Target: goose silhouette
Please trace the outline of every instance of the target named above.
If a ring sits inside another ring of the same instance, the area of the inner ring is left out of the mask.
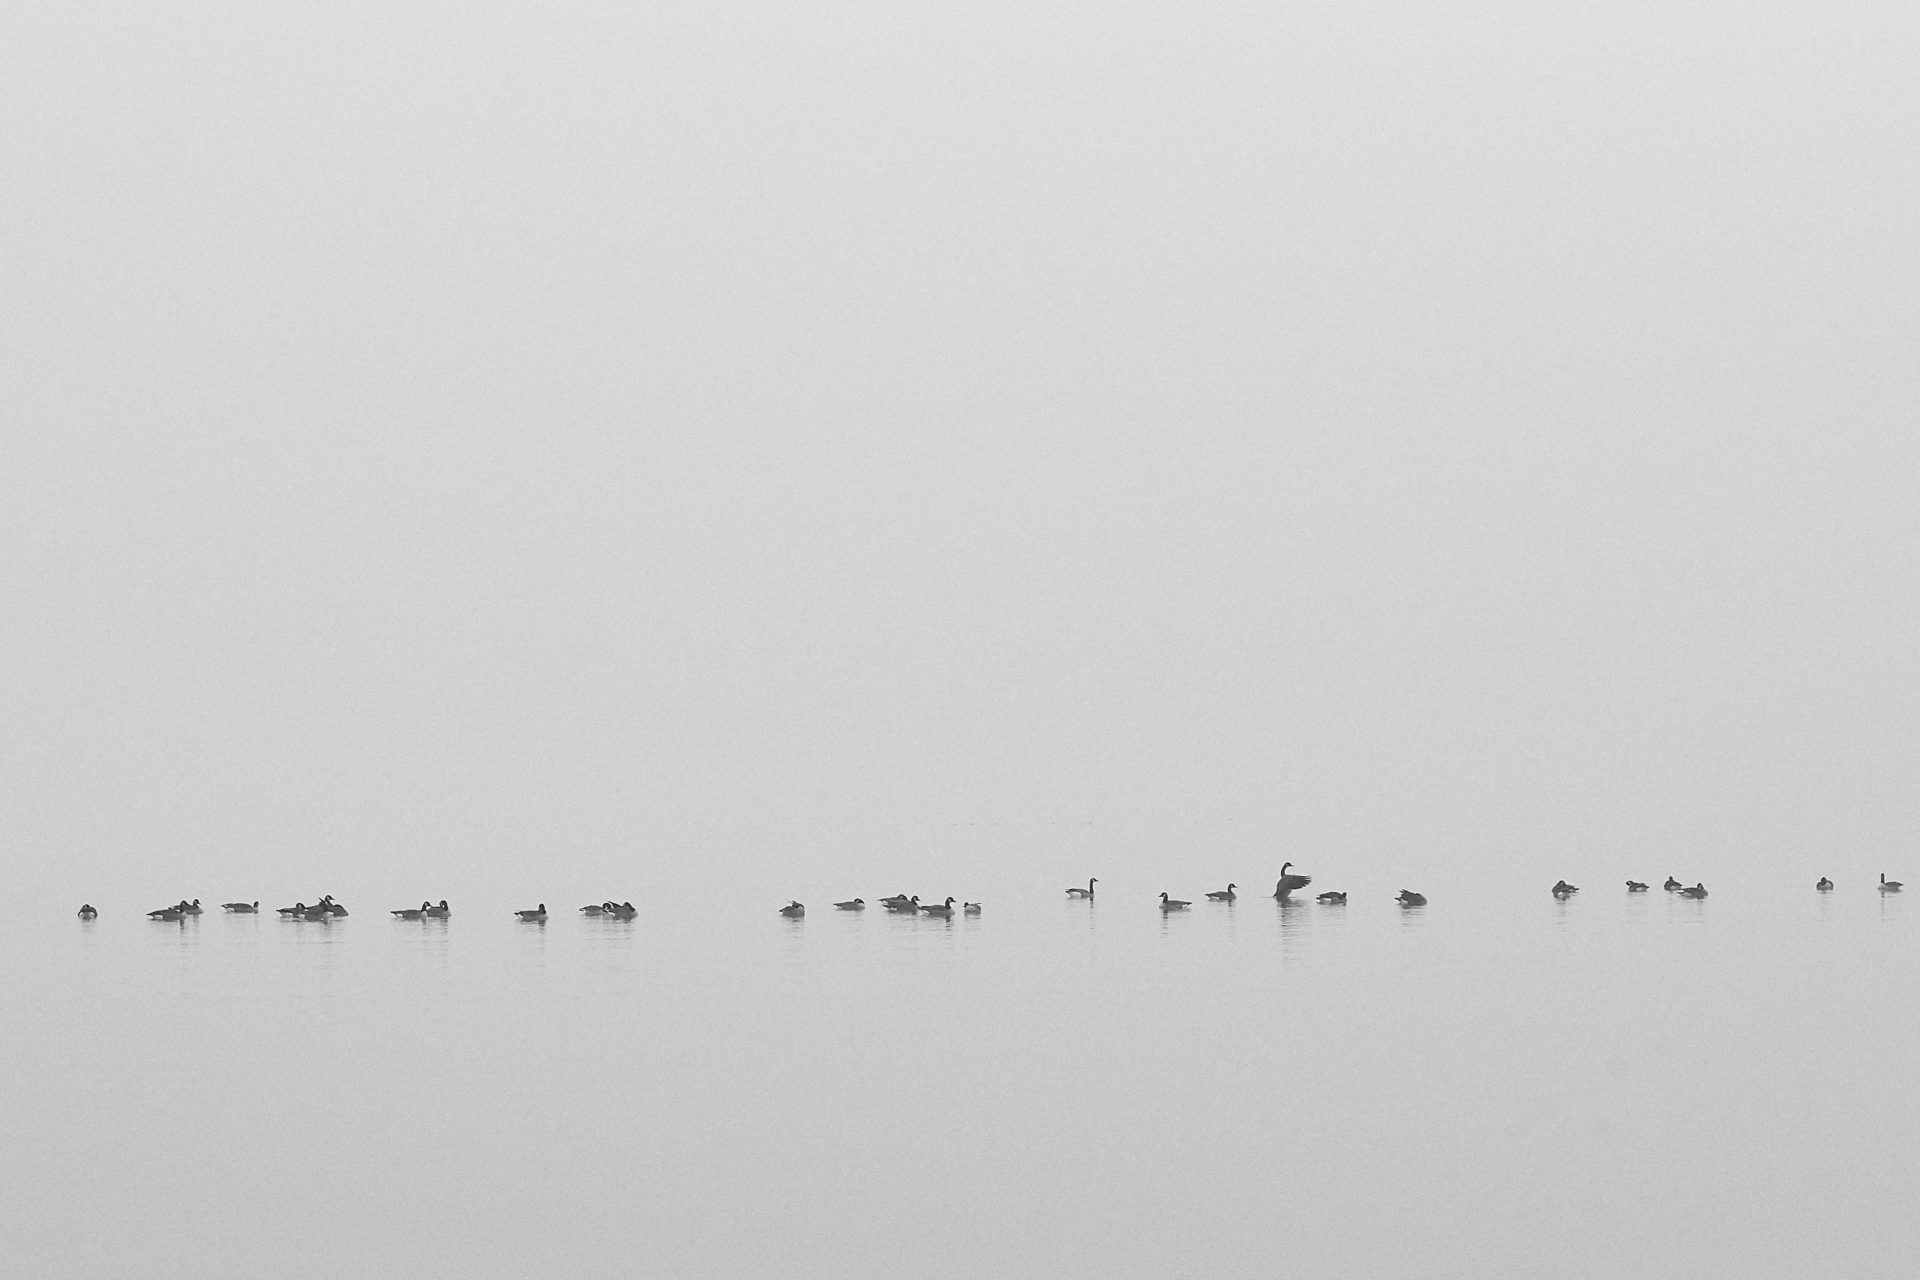
[[[1283,902],[1290,901],[1292,893],[1311,884],[1311,877],[1288,873],[1292,863],[1288,861],[1283,863],[1282,870],[1273,895],[1276,899]]]

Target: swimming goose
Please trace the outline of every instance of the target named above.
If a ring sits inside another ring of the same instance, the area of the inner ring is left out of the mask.
[[[892,899],[885,901],[886,908],[891,912],[905,914],[917,914],[920,909],[919,897],[915,895],[906,899]]]
[[[1578,891],[1577,886],[1573,886],[1562,879],[1556,882],[1552,889],[1552,896],[1563,901]]]
[[[1663,889],[1670,892],[1683,889],[1684,887],[1678,880],[1670,875],[1663,885]]]
[[[1880,891],[1884,893],[1895,892],[1900,892],[1902,889],[1902,882],[1887,880],[1884,873],[1880,873]]]
[[[391,914],[403,920],[417,920],[423,918],[432,905],[424,900],[420,908],[399,909],[391,910]]]
[[[332,899],[331,895],[324,895],[320,904],[334,917],[346,917],[349,913],[345,907]]]
[[[1347,901],[1347,893],[1343,891],[1328,891],[1317,895],[1317,901],[1330,905],[1344,905]]]
[[[1648,891],[1649,887],[1647,883],[1629,880],[1626,883],[1627,890],[1631,893],[1639,893]]]
[[[305,902],[297,902],[294,906],[276,909],[280,916],[290,918],[304,916],[307,910]]]
[[[975,902],[963,903],[963,914],[970,916],[979,916],[982,912],[982,904]]]
[[[1833,882],[1829,879],[1823,876],[1816,882],[1816,891],[1823,892],[1831,891],[1833,887]]]
[[[1238,885],[1230,883],[1225,890],[1209,892],[1205,895],[1208,900],[1217,901],[1231,902],[1236,900],[1235,890]]]
[[[540,903],[535,910],[517,910],[515,913],[520,920],[530,922],[544,922],[547,916],[547,910],[544,903]]]
[[[182,915],[198,915],[203,914],[199,899],[195,898],[189,902],[184,901],[178,906]]]
[[[1161,901],[1161,909],[1165,912],[1185,909],[1191,906],[1191,901],[1171,899],[1168,893],[1164,892],[1160,895]]]
[[[1274,897],[1281,902],[1290,901],[1292,893],[1311,884],[1311,877],[1288,873],[1292,864],[1289,860],[1283,864],[1280,878],[1277,882]]]
[[[1090,899],[1095,896],[1094,886],[1097,882],[1097,878],[1090,878],[1087,886],[1084,890],[1076,887],[1068,888],[1065,892],[1068,897]]]
[[[91,920],[96,917],[99,912],[89,904],[83,904],[78,913],[78,918]]]
[[[184,917],[180,907],[176,905],[147,912],[149,919],[164,921],[179,921]]]
[[[891,906],[898,904],[904,904],[911,900],[908,895],[902,894],[888,897],[878,900],[882,905]]]
[[[222,904],[225,911],[237,914],[252,914],[258,912],[259,904],[257,900],[251,903],[235,902]]]
[[[1709,896],[1702,883],[1697,883],[1691,888],[1684,888],[1679,891],[1680,896],[1692,899],[1703,899]]]
[[[613,904],[608,904],[605,914],[616,919],[625,920],[633,920],[637,915],[637,909],[629,902]]]
[[[848,911],[862,911],[865,907],[864,900],[860,898],[847,901],[837,902],[834,905],[837,910]]]
[[[426,909],[424,915],[430,918],[450,918],[450,910],[447,900],[442,900],[437,906]]]
[[[608,910],[610,904],[603,902],[603,903],[579,907],[580,913],[591,916],[605,914]]]
[[[800,918],[804,916],[805,908],[798,900],[792,900],[789,905],[780,909],[779,914],[788,918]]]
[[[932,916],[944,918],[949,917],[953,914],[953,903],[957,900],[950,896],[945,899],[944,904],[932,904],[924,905],[919,908],[920,912]]]
[[[1427,899],[1424,894],[1402,889],[1397,896],[1397,900],[1402,906],[1410,907],[1426,905]]]

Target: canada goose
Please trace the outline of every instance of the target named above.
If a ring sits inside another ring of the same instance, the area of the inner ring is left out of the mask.
[[[259,904],[257,900],[251,903],[239,902],[232,902],[223,904],[223,909],[228,912],[238,914],[252,914],[258,912]]]
[[[1205,895],[1210,901],[1218,901],[1231,902],[1236,900],[1235,890],[1238,885],[1230,883],[1225,890],[1209,892]]]
[[[1094,886],[1097,882],[1097,878],[1090,878],[1087,886],[1084,890],[1076,887],[1069,888],[1065,891],[1067,896],[1071,898],[1081,898],[1090,899],[1095,896]]]
[[[591,916],[605,914],[609,908],[609,903],[603,903],[579,907],[580,913]]]
[[[1627,890],[1631,893],[1638,893],[1647,892],[1649,888],[1648,884],[1632,880],[1628,880],[1626,883]]]
[[[921,906],[919,910],[923,913],[932,916],[945,918],[953,915],[953,903],[957,900],[949,895],[942,904],[929,904]]]
[[[1579,891],[1577,887],[1570,884],[1562,879],[1555,884],[1552,889],[1552,896],[1560,900],[1564,900]]]
[[[919,897],[915,895],[907,899],[891,899],[886,901],[885,905],[890,912],[905,914],[917,914],[920,909]]]
[[[1324,904],[1333,905],[1344,905],[1347,901],[1347,893],[1343,891],[1328,891],[1317,895],[1317,901]]]
[[[345,907],[332,899],[331,894],[322,897],[321,904],[331,916],[338,917],[346,917],[349,913]]]
[[[179,921],[184,917],[180,907],[176,905],[154,910],[147,913],[150,919],[162,921]]]
[[[1165,912],[1185,909],[1191,906],[1191,901],[1171,899],[1168,893],[1164,892],[1160,895],[1161,901],[1161,909]]]
[[[1833,882],[1829,879],[1823,876],[1816,882],[1816,890],[1820,892],[1827,892],[1833,890]]]
[[[837,902],[834,905],[837,910],[848,911],[863,911],[865,907],[864,900],[860,898],[847,901]]]
[[[1274,897],[1281,902],[1290,901],[1292,893],[1311,884],[1311,877],[1288,873],[1291,866],[1291,861],[1283,863],[1280,879],[1277,882]]]
[[[904,905],[911,900],[908,895],[902,894],[883,898],[878,900],[882,905],[890,907],[897,905]]]
[[[629,902],[615,904],[609,904],[605,914],[619,920],[633,920],[637,915],[637,909]]]
[[[544,922],[547,916],[547,910],[544,903],[540,903],[535,910],[517,910],[515,913],[520,920],[530,922]]]
[[[179,907],[181,914],[186,915],[198,915],[203,914],[199,899],[195,898],[189,902],[182,902]]]
[[[89,904],[84,903],[78,912],[78,918],[83,919],[90,920],[96,917],[99,912]]]
[[[424,915],[431,918],[450,918],[450,910],[447,900],[442,900],[437,906],[426,909]]]
[[[1887,880],[1884,873],[1880,874],[1880,891],[1884,893],[1898,892],[1902,891],[1902,882]]]
[[[420,908],[399,909],[391,910],[391,914],[403,920],[417,920],[423,918],[425,914],[431,907],[430,902],[423,902]]]
[[[789,905],[780,909],[778,913],[787,918],[800,918],[804,916],[805,908],[798,900],[792,900]]]
[[[291,918],[300,917],[306,914],[307,908],[304,902],[297,902],[294,906],[276,909],[279,916]]]
[[[1690,888],[1684,888],[1679,891],[1680,896],[1692,899],[1703,899],[1709,896],[1702,883],[1698,883]]]
[[[1425,895],[1412,891],[1402,889],[1397,896],[1397,900],[1402,906],[1411,907],[1426,905],[1427,901]]]
[[[1683,889],[1684,887],[1678,880],[1670,875],[1663,885],[1663,889],[1670,892]]]
[[[975,902],[963,903],[963,911],[965,915],[972,916],[979,916],[982,912],[982,904]]]

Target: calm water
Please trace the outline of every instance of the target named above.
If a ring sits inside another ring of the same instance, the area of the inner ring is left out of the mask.
[[[6,975],[0,1231],[13,1275],[306,1276],[374,1266],[399,1274],[520,1277],[573,1271],[694,1276],[1881,1276],[1910,1275],[1920,1240],[1911,1067],[1920,1048],[1920,919],[1861,879],[1828,898],[1770,883],[1734,887],[1700,904],[1593,884],[1568,904],[1531,891],[1435,893],[1427,909],[1402,912],[1381,889],[1340,909],[1252,898],[1162,919],[1150,887],[1104,887],[1096,904],[1064,901],[1055,885],[1005,884],[980,918],[945,922],[823,910],[789,923],[767,901],[688,900],[618,924],[558,910],[544,927],[457,900],[452,921],[403,923],[340,889],[356,915],[326,925],[214,914],[184,924],[15,912],[0,940]]]

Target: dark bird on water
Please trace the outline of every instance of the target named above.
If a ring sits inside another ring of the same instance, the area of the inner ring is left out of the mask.
[[[1816,890],[1820,892],[1827,892],[1833,890],[1833,883],[1830,879],[1823,876],[1816,882]]]
[[[1888,880],[1883,872],[1880,876],[1880,892],[1885,893],[1898,892],[1902,891],[1902,882]]]
[[[534,910],[519,910],[514,913],[521,921],[536,922],[545,922],[548,912],[542,902]]]
[[[1402,889],[1397,896],[1397,900],[1402,906],[1410,907],[1426,905],[1427,899],[1424,895],[1413,891]]]
[[[96,917],[98,913],[96,909],[89,904],[83,904],[78,913],[78,918],[91,920]]]
[[[1649,887],[1647,883],[1630,880],[1628,880],[1625,885],[1630,893],[1639,893],[1648,891]]]
[[[1670,875],[1663,885],[1664,889],[1669,892],[1681,890],[1685,887],[1675,878]]]
[[[1237,884],[1230,883],[1225,890],[1208,892],[1205,896],[1212,901],[1233,902],[1236,898]]]
[[[857,898],[849,901],[836,902],[834,906],[839,910],[848,911],[863,911],[865,906],[863,899]]]
[[[779,914],[788,918],[802,918],[805,913],[805,907],[797,900],[792,900],[789,905],[780,909]]]
[[[1186,909],[1191,906],[1191,901],[1171,899],[1168,893],[1164,892],[1160,895],[1162,912]]]
[[[1317,895],[1317,901],[1324,904],[1333,905],[1344,905],[1347,901],[1347,893],[1343,891],[1328,891]]]
[[[450,918],[450,910],[447,900],[441,900],[437,906],[429,908],[423,913],[429,918]]]
[[[1563,901],[1578,891],[1578,887],[1570,884],[1563,879],[1556,882],[1552,889],[1552,896]]]
[[[1288,861],[1283,863],[1281,874],[1273,897],[1282,902],[1290,901],[1292,893],[1305,887],[1311,883],[1311,877],[1289,873],[1292,863]]]
[[[1081,898],[1090,899],[1095,896],[1094,886],[1097,882],[1097,878],[1090,878],[1087,886],[1084,890],[1077,887],[1068,888],[1065,892],[1067,896],[1074,898]]]
[[[259,904],[257,900],[251,903],[239,902],[231,902],[223,904],[223,909],[228,912],[238,914],[249,914],[258,913]]]
[[[953,905],[956,899],[950,896],[945,899],[944,904],[930,904],[921,906],[919,911],[930,916],[946,918],[953,914]]]
[[[1690,888],[1684,888],[1679,891],[1680,896],[1692,899],[1703,899],[1709,896],[1702,883],[1698,883]]]
[[[982,904],[974,902],[963,903],[963,911],[965,915],[972,916],[979,916],[982,912]]]

